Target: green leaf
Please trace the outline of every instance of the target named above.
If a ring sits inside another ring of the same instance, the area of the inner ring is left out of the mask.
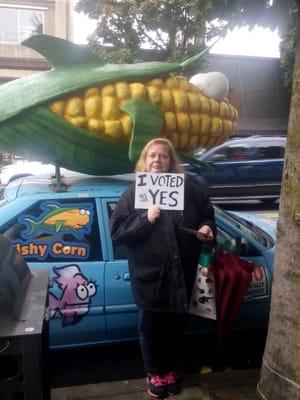
[[[63,39],[47,35],[35,35],[25,40],[21,43],[22,45],[30,48],[36,51],[45,57],[54,67],[59,65],[88,64],[103,64],[99,58],[95,55],[86,47],[82,47],[70,42]]]
[[[45,107],[37,107],[29,111],[30,113],[25,112],[1,124],[0,135],[0,148],[22,155],[25,157],[58,164],[62,167],[88,174],[97,175],[108,175],[132,172],[133,167],[128,158],[128,144],[121,141],[102,136],[77,127],[60,117],[50,111]]]
[[[133,123],[132,131],[128,154],[131,161],[134,162],[137,160],[142,150],[148,141],[156,137],[159,137],[163,122],[163,115],[161,110],[156,106],[151,103],[146,101],[136,100],[129,100],[122,105],[122,110],[129,114],[132,119]]]

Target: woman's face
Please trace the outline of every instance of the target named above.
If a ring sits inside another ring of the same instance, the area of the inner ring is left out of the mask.
[[[147,153],[145,166],[146,168],[146,172],[158,173],[163,172],[169,172],[170,166],[170,158],[168,148],[166,145],[160,144],[155,144],[151,145]]]

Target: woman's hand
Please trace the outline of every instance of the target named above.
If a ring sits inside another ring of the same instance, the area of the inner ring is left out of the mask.
[[[153,224],[160,216],[160,209],[158,205],[153,205],[151,206],[150,206],[147,212],[147,217],[149,222]]]
[[[202,241],[207,242],[211,241],[215,238],[214,237],[213,231],[211,227],[207,225],[203,225],[198,231],[197,234],[197,238]]]

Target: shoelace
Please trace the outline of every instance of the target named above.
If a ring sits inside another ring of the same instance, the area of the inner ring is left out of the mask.
[[[158,375],[150,375],[149,378],[151,382],[154,386],[162,386],[167,384],[167,383],[166,379],[163,378]]]

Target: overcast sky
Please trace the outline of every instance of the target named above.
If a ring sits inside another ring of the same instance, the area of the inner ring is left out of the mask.
[[[279,57],[279,37],[277,32],[273,32],[270,30],[257,27],[252,31],[248,31],[248,28],[235,29],[231,32],[223,39],[217,42],[217,44],[212,48],[211,52],[221,54],[249,55],[267,57]],[[87,42],[86,37],[94,31],[96,24],[95,20],[91,20],[82,13],[74,13],[74,43],[84,44]]]

